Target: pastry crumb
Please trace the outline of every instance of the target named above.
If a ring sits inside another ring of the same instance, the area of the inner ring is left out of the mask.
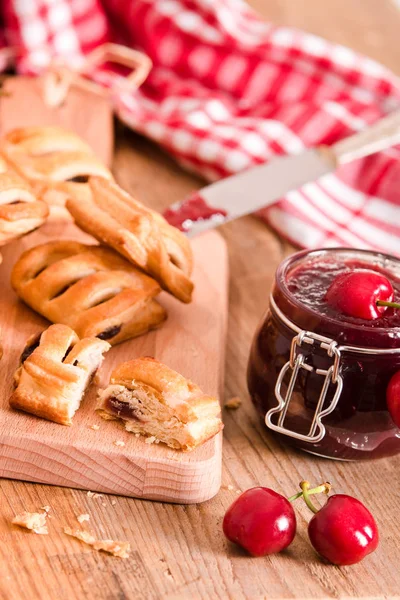
[[[236,494],[240,494],[243,492],[239,489],[237,489],[236,492]]]
[[[25,512],[19,514],[14,517],[11,522],[13,524],[32,531],[37,534],[44,535],[48,535],[48,530],[46,522],[47,512],[43,513],[30,513],[25,511]]]
[[[146,444],[152,444],[157,442],[156,437],[154,436],[150,436],[146,438],[145,441]]]
[[[225,408],[233,410],[239,408],[242,402],[240,398],[237,396],[231,398],[225,402],[224,407]]]
[[[40,507],[40,510],[42,510],[46,512],[48,515],[49,511],[50,513],[51,507],[47,505]]]
[[[94,499],[103,497],[103,494],[91,492],[92,491],[88,491],[87,494],[88,497]]]
[[[87,531],[79,530],[73,530],[68,527],[64,527],[64,533],[77,539],[99,551],[103,551],[113,555],[114,556],[122,558],[128,558],[130,550],[130,542],[107,540],[96,540],[96,538]]]
[[[115,442],[114,440],[114,445],[118,447],[123,447],[125,446],[125,442],[121,440],[116,440]]]
[[[94,424],[93,424],[89,426],[89,428],[95,431],[98,431],[100,429],[100,425]]]
[[[230,491],[234,490],[234,486],[233,485],[229,485],[228,484],[227,489]]]
[[[135,433],[135,435],[134,433],[135,437],[138,437],[136,438],[140,437],[140,433]]]
[[[103,507],[107,507],[107,505],[104,501],[102,504]]]
[[[76,517],[78,522],[81,524],[86,521],[89,521],[90,519],[90,515],[86,513],[82,514],[81,514]]]
[[[117,504],[116,500],[112,500],[111,503],[112,506],[115,506]]]
[[[169,568],[164,571],[164,574],[169,580],[174,582],[175,581],[170,569]]]

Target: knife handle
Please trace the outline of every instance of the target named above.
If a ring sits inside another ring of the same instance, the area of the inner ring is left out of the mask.
[[[397,110],[384,117],[362,131],[344,139],[331,146],[330,149],[334,156],[338,165],[346,163],[361,158],[365,157],[400,143],[400,110]]]

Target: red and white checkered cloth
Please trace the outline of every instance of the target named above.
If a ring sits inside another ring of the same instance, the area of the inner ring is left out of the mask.
[[[0,44],[19,47],[18,72],[34,73],[44,69],[55,55],[70,65],[79,67],[85,54],[106,41],[114,41],[143,50],[151,57],[154,67],[147,81],[136,93],[113,93],[116,112],[125,123],[161,144],[186,168],[201,174],[211,181],[269,160],[275,155],[300,152],[307,146],[332,143],[400,106],[400,81],[381,65],[350,50],[296,30],[264,23],[240,0],[3,0],[3,30],[0,34]],[[400,255],[400,153],[398,147],[343,167],[339,171],[288,195],[261,213],[263,218],[294,243],[306,247],[341,245],[372,248]]]

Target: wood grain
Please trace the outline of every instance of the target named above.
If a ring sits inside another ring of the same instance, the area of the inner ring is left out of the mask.
[[[43,84],[41,79],[20,76],[5,79],[1,89],[2,93],[0,104],[0,127],[2,135],[15,128],[42,125],[56,125],[64,127],[75,132],[88,142],[98,156],[107,166],[111,166],[114,139],[113,130],[113,114],[109,101],[95,93],[72,86],[63,104],[55,108],[48,107],[43,101]]]
[[[241,396],[242,407],[224,414],[223,487],[213,500],[194,506],[169,505],[109,496],[94,500],[79,491],[3,480],[1,484],[0,537],[0,597],[7,600],[25,598],[36,600],[72,599],[121,600],[133,598],[172,600],[226,600],[360,598],[400,598],[400,541],[397,524],[400,489],[400,475],[396,458],[368,463],[340,463],[311,457],[280,446],[265,431],[248,398],[245,379],[246,362],[253,332],[265,308],[275,268],[293,249],[255,218],[247,217],[222,228],[228,247],[231,278],[225,388],[225,397]],[[367,504],[376,516],[382,534],[379,550],[357,566],[338,568],[320,562],[308,543],[306,525],[310,515],[298,506],[298,533],[295,542],[287,553],[254,560],[225,542],[221,532],[221,522],[225,510],[237,496],[236,492],[261,483],[285,494],[291,494],[303,477],[318,482],[328,478],[336,492],[345,492],[357,496]],[[390,0],[252,0],[252,4],[267,18],[279,23],[300,27],[353,47],[381,61],[400,75],[399,14]],[[155,208],[161,209],[202,185],[201,181],[182,172],[173,162],[151,144],[120,129],[113,171],[120,183]],[[76,525],[75,515],[84,512],[92,514],[89,529],[100,535],[129,540],[134,550],[132,558],[125,561],[95,553],[61,533],[61,524]],[[10,528],[9,519],[21,509],[31,510],[50,503],[54,513],[49,536],[36,536]]]
[[[4,356],[1,364],[2,376],[0,383],[0,476],[9,478],[74,487],[94,491],[183,503],[201,502],[214,496],[219,489],[221,478],[221,435],[216,436],[192,452],[186,453],[172,450],[163,444],[146,444],[143,437],[138,438],[126,432],[122,424],[103,420],[94,412],[97,390],[107,387],[111,371],[119,364],[138,356],[152,356],[196,382],[208,394],[219,395],[223,375],[227,304],[227,266],[225,241],[217,232],[211,232],[193,241],[195,269],[193,275],[195,290],[192,304],[184,305],[165,293],[160,294],[160,302],[167,310],[168,318],[164,326],[149,334],[116,346],[109,351],[96,378],[98,385],[92,385],[75,417],[72,427],[64,427],[9,408],[8,401],[13,388],[13,376],[27,339],[47,327],[47,322],[18,300],[10,284],[10,271],[20,254],[26,249],[54,239],[72,239],[85,242],[92,240],[73,225],[49,223],[38,231],[4,248],[0,277],[2,288],[0,307]],[[89,428],[94,424],[101,426],[97,432]],[[115,441],[123,442],[124,446],[116,447]]]

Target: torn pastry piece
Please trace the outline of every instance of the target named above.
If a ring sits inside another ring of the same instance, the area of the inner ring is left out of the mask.
[[[156,360],[147,357],[133,360],[122,364],[113,371],[109,386],[99,394],[99,404],[97,410],[104,419],[119,419],[123,421],[127,431],[153,437],[158,441],[163,442],[172,448],[183,450],[192,450],[221,431],[223,427],[220,415],[220,405],[216,398],[203,393],[199,387],[178,373]]]
[[[93,535],[86,531],[82,530],[74,530],[69,527],[64,527],[64,533],[81,541],[96,550],[106,552],[120,558],[129,558],[130,547],[130,543],[125,541],[103,540],[97,540]]]
[[[224,408],[231,410],[235,410],[239,408],[240,407],[242,402],[238,395],[227,400],[224,405]]]
[[[22,178],[18,174],[7,162],[0,154],[0,246],[7,244],[15,239],[36,229],[44,223],[49,213],[48,205],[35,195],[30,185]]]
[[[20,297],[33,309],[54,323],[62,323],[70,326],[81,337],[96,337],[108,341],[113,345],[142,334],[159,326],[166,318],[166,312],[155,299],[161,290],[159,285],[152,279],[134,267],[122,257],[110,249],[102,246],[91,246],[72,241],[55,241],[34,247],[23,253],[13,268],[11,279],[12,286]]]
[[[192,251],[188,240],[185,235],[176,228],[168,224],[161,215],[149,209],[133,198],[112,181],[105,181],[98,177],[89,177],[91,195],[82,199],[73,198],[67,199],[67,207],[79,227],[114,249],[138,267],[156,279],[162,287],[183,302],[190,302],[194,285],[190,279],[192,269]]]
[[[104,353],[110,348],[110,344],[96,338],[79,339],[75,332],[69,327],[64,325],[52,325],[38,337],[29,340],[26,347],[21,356],[21,365],[15,375],[16,388],[10,399],[10,406],[15,408],[64,425],[71,425],[73,416],[78,409],[84,394],[93,376],[102,362]]]
[[[2,143],[2,148],[7,158],[22,177],[31,183],[35,192],[50,206],[52,218],[71,218],[65,207],[65,203],[68,197],[73,196],[79,199],[86,194],[91,194],[87,184],[89,175],[95,175],[108,179],[113,179],[110,171],[96,156],[90,146],[74,133],[59,127],[49,126],[45,127],[28,127],[13,130],[4,137]]]
[[[37,534],[46,535],[48,534],[48,530],[46,520],[48,515],[46,511],[42,513],[36,513],[24,512],[15,516],[12,520],[12,524],[32,531]]]

